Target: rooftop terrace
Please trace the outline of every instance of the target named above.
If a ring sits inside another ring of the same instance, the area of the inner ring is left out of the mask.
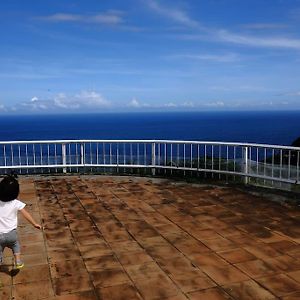
[[[20,196],[36,219],[42,222],[45,230],[39,231],[20,219],[19,232],[25,266],[18,274],[11,272],[13,259],[9,251],[5,250],[5,263],[0,272],[2,284],[0,299],[31,300],[41,299],[62,300],[86,300],[103,299],[108,300],[163,299],[167,300],[198,299],[282,299],[286,300],[300,299],[300,210],[298,206],[288,207],[235,188],[198,185],[146,178],[95,176],[54,176],[50,177],[24,177],[20,179],[22,192]]]

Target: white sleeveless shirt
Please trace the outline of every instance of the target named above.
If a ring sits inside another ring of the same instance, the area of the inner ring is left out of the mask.
[[[0,234],[9,232],[14,229],[16,229],[18,224],[18,220],[17,215],[18,215],[18,211],[24,208],[26,204],[16,199],[11,201],[7,202],[0,201]]]

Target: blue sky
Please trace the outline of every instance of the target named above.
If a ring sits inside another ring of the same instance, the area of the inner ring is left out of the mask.
[[[300,0],[164,0],[87,0],[83,1],[59,0],[2,0],[0,4],[0,114],[27,113],[131,111],[184,110],[198,111],[207,110],[279,110],[300,109]]]

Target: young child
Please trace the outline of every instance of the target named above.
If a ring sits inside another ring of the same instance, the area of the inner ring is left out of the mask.
[[[0,265],[3,259],[2,254],[5,247],[10,248],[13,252],[15,259],[15,265],[16,269],[20,269],[24,267],[24,264],[21,259],[20,254],[20,245],[18,239],[17,233],[18,217],[18,210],[24,216],[27,221],[33,225],[36,229],[41,229],[41,225],[35,222],[33,218],[25,209],[25,203],[22,202],[16,199],[19,194],[19,183],[13,175],[6,175],[0,183]]]

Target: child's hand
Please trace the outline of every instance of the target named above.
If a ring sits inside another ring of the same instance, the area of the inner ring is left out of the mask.
[[[40,230],[41,228],[42,230],[42,226],[41,225],[36,223],[35,225],[34,223],[34,227]]]

